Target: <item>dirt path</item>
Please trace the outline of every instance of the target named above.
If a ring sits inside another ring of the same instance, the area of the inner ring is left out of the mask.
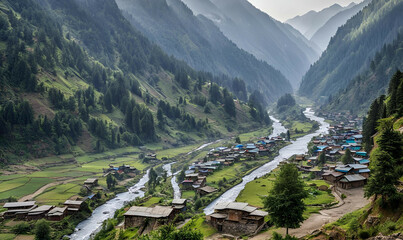
[[[22,202],[33,199],[37,196],[41,194],[47,189],[51,187],[56,186],[61,184],[65,184],[77,180],[73,178],[74,179],[69,179],[67,180],[50,183],[45,185],[33,193],[25,196],[21,198],[17,201]]]
[[[325,224],[333,222],[337,220],[344,215],[351,212],[361,208],[368,204],[371,201],[364,198],[364,193],[362,187],[357,189],[345,190],[339,190],[343,193],[348,197],[344,200],[345,203],[338,207],[330,209],[323,210],[318,214],[312,214],[308,219],[303,222],[300,228],[296,229],[289,229],[289,234],[295,236],[299,238],[311,233],[316,230],[321,228]],[[272,235],[272,231],[268,231],[249,239],[254,240],[263,240],[270,239]],[[278,233],[285,234],[285,228],[277,231]]]

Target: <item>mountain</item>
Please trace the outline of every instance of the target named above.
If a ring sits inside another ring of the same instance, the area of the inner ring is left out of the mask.
[[[398,35],[398,37],[392,43],[384,46],[380,51],[376,53],[367,70],[357,76],[341,91],[337,94],[331,97],[329,103],[322,107],[323,108],[329,111],[349,111],[360,114],[365,114],[369,108],[370,104],[379,96],[387,93],[389,82],[393,75],[397,69],[403,70],[403,32]]]
[[[293,18],[286,21],[285,23],[289,24],[299,31],[309,40],[317,30],[333,16],[342,11],[349,8],[354,6],[356,3],[352,3],[346,7],[343,7],[338,4],[335,4],[318,12],[312,10],[301,16],[297,16]]]
[[[279,22],[269,16],[256,8],[246,0],[206,0],[202,1],[196,0],[182,0],[193,12],[196,15],[202,15],[213,21],[224,34],[228,38],[232,41],[239,47],[252,54],[258,58],[265,61],[275,68],[281,71],[286,78],[290,81],[295,90],[298,86],[302,77],[309,67],[310,64],[318,58],[319,52],[315,45],[306,40],[300,40],[306,38],[296,31],[290,31],[290,26]]]
[[[393,41],[397,36],[398,32],[402,29],[403,21],[401,14],[403,10],[403,1],[399,0],[381,0],[377,1],[373,1],[355,16],[348,20],[346,24],[339,28],[336,34],[331,40],[327,48],[320,58],[309,70],[304,77],[299,90],[299,94],[310,98],[314,100],[319,100],[326,101],[330,95],[333,95],[348,85],[355,76],[366,69],[369,65],[376,52],[380,50],[384,45]]]
[[[217,83],[231,81],[238,91],[246,95],[246,87],[240,79],[232,79],[227,76],[214,76],[210,73],[195,71],[183,62],[169,56],[146,38],[127,21],[113,0],[22,0],[16,1],[0,0],[0,54],[2,58],[0,65],[0,167],[28,159],[70,153],[76,155],[150,143],[160,144],[165,147],[176,146],[226,135],[233,135],[271,123],[259,100],[247,104],[237,100],[228,89],[219,87]]]
[[[179,0],[116,0],[117,4],[131,24],[141,31],[144,35],[157,44],[166,52],[186,62],[191,66],[198,70],[211,72],[219,75],[224,74],[233,77],[238,77],[245,81],[246,85],[252,90],[259,90],[265,92],[264,95],[268,102],[274,101],[283,94],[292,91],[290,84],[280,72],[262,61],[258,60],[252,55],[240,49],[223,35],[221,31],[208,19],[202,16],[195,17],[191,10]]]
[[[332,17],[316,31],[310,39],[313,42],[323,50],[325,50],[330,40],[335,34],[338,28],[344,24],[352,17],[360,11],[367,5],[368,5],[371,0],[365,0],[365,1],[340,11]]]

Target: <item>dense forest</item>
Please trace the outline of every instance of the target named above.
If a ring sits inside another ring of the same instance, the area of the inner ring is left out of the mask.
[[[366,112],[370,105],[377,96],[387,93],[388,84],[396,69],[403,69],[403,33],[400,33],[397,38],[390,44],[384,45],[380,51],[376,53],[370,63],[370,65],[367,70],[361,73],[357,76],[343,89],[336,94],[329,96],[329,102],[325,104],[322,108],[329,111],[350,111],[354,113],[361,114]],[[352,102],[355,104],[350,104]]]
[[[234,43],[227,39],[217,26],[210,20],[202,16],[195,16],[191,10],[180,0],[158,1],[137,0],[133,1],[121,0],[117,0],[117,4],[124,14],[128,21],[152,41],[159,45],[166,52],[186,62],[191,66],[199,70],[211,72],[218,75],[225,74],[232,77],[239,77],[243,79],[250,90],[261,90],[267,92],[263,97],[268,102],[272,102],[283,94],[292,91],[291,87],[287,79],[277,70],[270,66],[265,62],[259,60],[249,53],[238,48]],[[222,84],[231,89],[231,82],[223,82]]]
[[[380,124],[379,120],[382,119],[389,118],[393,120],[396,120],[403,117],[403,74],[401,71],[397,71],[393,76],[390,81],[387,95],[382,95],[375,100],[372,103],[367,116],[363,124],[363,142],[366,150],[370,151],[374,145],[374,135],[378,132]]]
[[[328,100],[328,96],[333,95],[350,83],[355,76],[364,70],[369,66],[371,60],[375,55],[384,45],[392,42],[397,36],[403,24],[403,18],[400,17],[403,10],[403,2],[398,0],[381,0],[379,1],[373,1],[366,7],[356,15],[349,20],[343,26],[339,28],[336,34],[330,41],[328,47],[317,62],[313,64],[304,77],[299,90],[299,93],[314,100],[321,100],[322,103]]]
[[[114,1],[109,0],[97,1],[36,1],[32,0],[10,1],[2,0],[0,4],[0,53],[2,57],[0,68],[1,73],[0,118],[0,157],[2,164],[22,159],[78,151],[102,151],[107,149],[158,141],[162,138],[174,144],[193,140],[192,136],[201,138],[218,136],[223,133],[227,134],[238,126],[240,130],[271,122],[263,113],[262,98],[248,103],[236,100],[230,91],[220,86],[225,81],[241,100],[247,101],[248,93],[243,80],[194,70],[184,63],[166,55],[160,48],[152,44],[131,26],[121,14]],[[227,128],[218,128],[209,124],[209,120],[228,122]],[[182,139],[184,134],[174,135],[170,133],[174,130],[197,133]],[[90,14],[90,10],[99,14]],[[241,128],[239,123],[245,123]]]

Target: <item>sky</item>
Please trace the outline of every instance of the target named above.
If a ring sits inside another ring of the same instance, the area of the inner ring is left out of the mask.
[[[358,3],[363,0],[247,0],[250,2],[256,7],[270,15],[272,17],[278,20],[283,22],[298,15],[302,15],[311,10],[319,11],[336,3],[342,6],[346,6],[352,2]]]

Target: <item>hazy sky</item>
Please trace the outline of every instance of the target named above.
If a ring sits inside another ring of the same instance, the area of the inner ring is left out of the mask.
[[[363,0],[247,0],[250,2],[256,7],[267,13],[274,18],[278,20],[283,22],[290,18],[292,18],[298,15],[302,15],[307,12],[311,10],[317,11],[330,6],[336,3],[342,6],[346,6],[352,2],[358,3]]]

